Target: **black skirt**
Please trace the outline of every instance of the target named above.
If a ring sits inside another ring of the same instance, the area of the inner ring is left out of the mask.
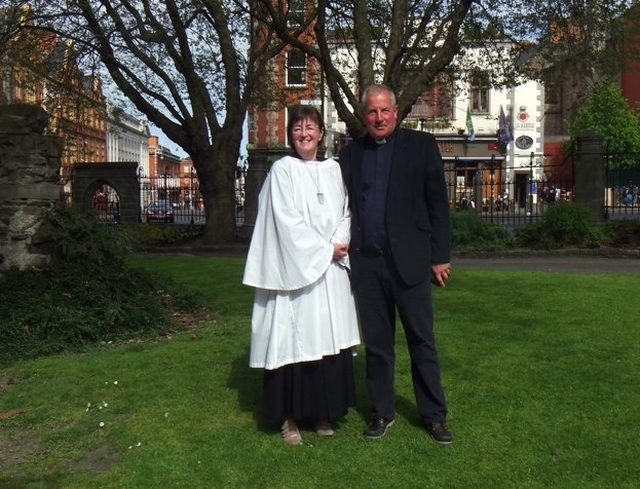
[[[307,418],[315,420],[336,420],[345,416],[349,407],[355,406],[356,401],[352,349],[341,350],[340,354],[324,357],[320,360],[286,365],[278,369],[264,371],[264,413],[267,418],[279,420],[289,417],[299,420]]]

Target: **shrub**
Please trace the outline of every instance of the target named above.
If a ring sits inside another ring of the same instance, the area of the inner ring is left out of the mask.
[[[117,226],[122,232],[126,233],[135,249],[150,246],[168,244],[178,244],[202,238],[204,233],[204,226],[200,225],[168,225],[153,223],[143,223],[139,224],[124,224]]]
[[[29,358],[66,351],[79,351],[93,344],[153,334],[176,327],[174,313],[205,313],[196,294],[174,282],[169,276],[161,276],[126,264],[124,256],[130,248],[131,238],[120,228],[98,223],[92,215],[80,215],[66,209],[53,214],[42,227],[40,240],[48,244],[53,252],[51,263],[42,270],[8,271],[0,280],[0,362],[4,363],[23,358]]]
[[[502,226],[488,222],[481,217],[477,212],[470,210],[466,210],[457,212],[451,214],[452,232],[452,240],[453,248],[460,251],[488,251],[497,250],[512,246],[512,236],[510,231]]]
[[[543,249],[561,248],[566,246],[587,247],[598,247],[602,236],[597,227],[592,222],[590,215],[586,209],[574,203],[557,202],[550,206],[540,221],[535,222],[517,230],[515,234],[516,241],[519,246]]]
[[[132,249],[133,241],[129,235],[123,232],[116,226],[100,224],[92,213],[82,213],[76,212],[71,209],[60,208],[48,215],[38,233],[37,241],[50,248],[53,263],[74,263],[79,261],[97,265],[112,265],[122,261],[126,253]]]
[[[604,244],[615,248],[632,249],[640,249],[640,221],[624,220],[626,221],[607,221],[602,227],[602,231],[604,238]]]

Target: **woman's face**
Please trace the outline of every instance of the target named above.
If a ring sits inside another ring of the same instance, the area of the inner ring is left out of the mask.
[[[315,160],[319,143],[324,135],[323,131],[313,120],[306,118],[294,124],[292,130],[293,146],[299,156],[305,160]]]

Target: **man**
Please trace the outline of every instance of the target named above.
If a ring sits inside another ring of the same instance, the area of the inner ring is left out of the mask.
[[[403,325],[411,359],[411,371],[418,410],[431,437],[438,443],[447,444],[453,441],[446,421],[447,409],[441,381],[434,336],[431,282],[443,287],[450,274],[450,249],[451,237],[447,191],[442,160],[434,137],[426,133],[397,128],[397,107],[394,93],[384,85],[373,85],[366,88],[361,99],[362,116],[368,132],[366,136],[354,141],[340,152],[339,159],[345,183],[348,189],[352,216],[352,233],[349,253],[352,266],[351,278],[359,309],[363,337],[366,348],[366,380],[372,403],[371,417],[365,431],[366,438],[381,438],[394,421],[394,345],[396,308]]]

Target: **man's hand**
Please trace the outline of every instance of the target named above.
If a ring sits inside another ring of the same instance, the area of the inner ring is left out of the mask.
[[[432,265],[432,271],[433,281],[435,285],[443,287],[445,286],[445,281],[449,278],[451,270],[451,263],[446,263],[444,264],[436,264]]]

